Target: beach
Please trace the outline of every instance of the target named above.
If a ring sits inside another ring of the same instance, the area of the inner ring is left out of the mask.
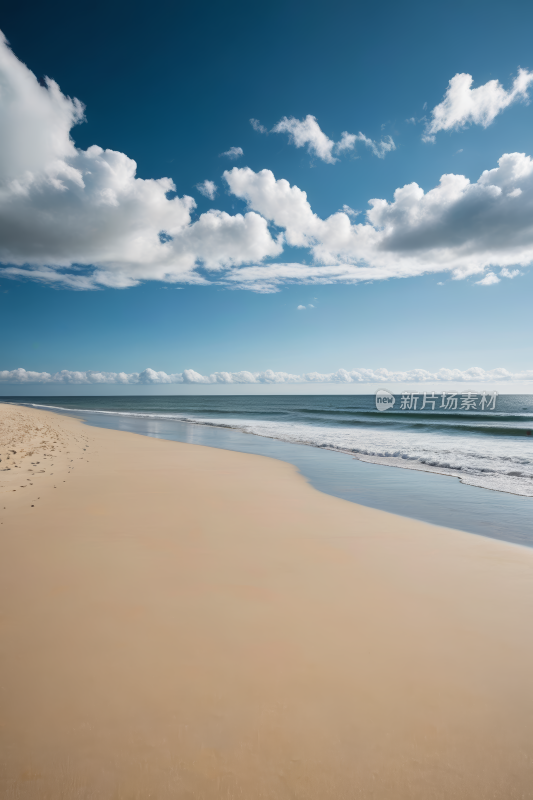
[[[533,550],[371,509],[318,492],[290,465],[273,459],[86,426],[74,418],[16,405],[0,404],[0,796],[11,800],[71,798],[110,800],[157,798],[334,799],[533,798],[533,708],[532,675]]]

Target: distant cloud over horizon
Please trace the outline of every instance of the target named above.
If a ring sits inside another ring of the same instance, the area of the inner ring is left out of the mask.
[[[103,384],[126,385],[187,384],[311,384],[329,383],[334,384],[354,384],[456,382],[492,382],[533,381],[533,369],[514,373],[502,368],[490,370],[475,368],[464,370],[442,368],[435,372],[419,369],[404,371],[390,371],[384,368],[375,370],[370,369],[340,370],[329,373],[308,372],[300,375],[269,370],[258,372],[243,371],[235,372],[219,372],[203,375],[191,369],[169,374],[163,371],[155,371],[149,368],[138,373],[61,370],[55,373],[28,371],[20,369],[0,371],[0,383],[13,385],[22,384],[97,385]]]

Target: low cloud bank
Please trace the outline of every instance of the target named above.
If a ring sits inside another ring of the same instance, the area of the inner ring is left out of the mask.
[[[492,382],[533,381],[533,369],[514,373],[502,368],[487,370],[474,367],[466,370],[443,368],[435,372],[419,369],[395,372],[384,369],[339,370],[329,373],[308,372],[300,375],[269,370],[262,372],[241,371],[237,372],[216,372],[206,376],[189,369],[179,373],[170,374],[148,368],[139,373],[84,371],[61,370],[55,373],[28,371],[22,368],[0,371],[0,384],[62,384],[66,385],[95,384],[148,385],[165,384],[349,384],[456,382]]]

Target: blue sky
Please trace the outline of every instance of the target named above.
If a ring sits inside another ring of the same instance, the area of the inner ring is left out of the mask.
[[[0,394],[85,391],[89,385],[106,393],[148,385],[154,391],[261,389],[299,391],[300,381],[249,377],[270,370],[295,376],[318,373],[312,390],[362,390],[360,369],[369,370],[363,381],[385,383],[383,368],[397,381],[420,380],[420,369],[436,379],[500,380],[491,370],[503,368],[507,387],[518,389],[533,377],[530,316],[533,248],[532,106],[532,5],[524,3],[316,3],[221,3],[92,4],[90,13],[73,12],[71,4],[57,2],[28,10],[9,2],[0,24],[19,65],[5,48],[1,67],[4,151],[0,174]],[[486,87],[481,94],[446,95],[451,79],[464,73],[472,76],[471,90]],[[466,177],[436,195],[427,195],[447,173]],[[195,383],[194,374],[242,373],[247,376],[212,379],[211,384]],[[48,75],[60,88],[37,86],[29,70],[42,82]],[[210,199],[199,188],[207,180],[217,185]],[[175,184],[142,184],[135,179],[169,179]],[[129,158],[137,163],[137,174],[124,177]],[[394,193],[415,183],[419,195]],[[244,151],[236,159],[222,154],[233,147]],[[474,187],[484,170],[497,170]],[[440,369],[459,371],[443,378]],[[516,155],[497,166],[505,153]]]

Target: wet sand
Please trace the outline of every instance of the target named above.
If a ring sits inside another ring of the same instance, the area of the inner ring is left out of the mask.
[[[299,800],[476,798],[533,798],[533,550],[406,519],[324,495],[311,488],[292,466],[271,459],[83,426],[77,419],[0,403],[0,797],[21,800],[226,798]]]

